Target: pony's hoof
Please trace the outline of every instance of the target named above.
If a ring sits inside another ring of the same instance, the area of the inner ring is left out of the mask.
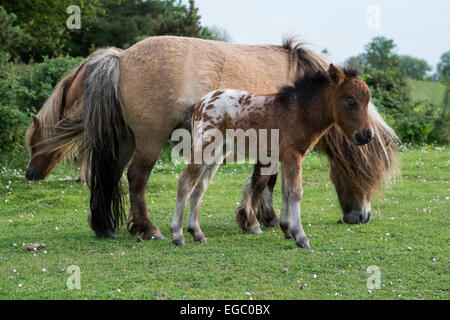
[[[207,238],[202,235],[203,236],[198,237],[194,237],[194,241],[200,243],[206,244],[207,242]]]
[[[249,230],[249,233],[255,234],[260,235],[258,234],[263,234],[263,231],[259,225],[258,227],[256,227],[252,229]]]
[[[113,231],[109,230],[104,230],[106,231],[96,231],[95,233],[97,238],[101,239],[106,238],[111,238],[116,239],[117,237],[117,236]]]
[[[143,234],[143,239],[146,240],[162,240],[166,238],[161,233],[158,228],[151,228],[150,230],[146,230]]]
[[[158,233],[160,234],[152,235],[148,238],[146,239],[160,240],[164,240],[165,238],[165,236],[160,233]]]
[[[206,244],[208,243],[207,238],[203,238],[201,239],[194,239],[195,242],[202,244]]]
[[[275,227],[279,225],[279,217],[278,217],[273,209],[265,209],[265,210],[261,208],[257,215],[258,221],[267,227]]]
[[[301,241],[296,241],[296,245],[301,248],[309,249],[311,248],[309,244],[309,241],[305,240]]]
[[[146,225],[140,225],[133,222],[135,221],[129,220],[128,225],[127,223],[127,228],[131,235],[133,235],[138,241],[149,240],[161,240],[165,239],[165,238],[157,227]]]
[[[180,247],[185,246],[185,242],[181,240],[173,240],[173,242],[175,245]]]

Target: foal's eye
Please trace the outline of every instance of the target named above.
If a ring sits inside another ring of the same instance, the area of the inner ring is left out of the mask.
[[[352,98],[347,98],[345,102],[346,102],[346,104],[347,108],[352,109],[358,108],[357,107],[358,105],[356,101]]]

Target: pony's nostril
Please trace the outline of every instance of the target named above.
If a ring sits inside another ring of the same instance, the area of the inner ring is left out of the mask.
[[[354,134],[354,140],[355,144],[359,145],[363,145],[368,143],[371,141],[372,137],[372,131],[368,129],[363,129]]]

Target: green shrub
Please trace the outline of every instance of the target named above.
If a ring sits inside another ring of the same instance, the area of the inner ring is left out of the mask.
[[[9,54],[0,52],[0,151],[3,152],[23,150],[24,145],[23,140],[26,130],[31,120],[31,113],[37,113],[45,101],[61,78],[79,64],[82,58],[62,57],[51,59],[45,59],[43,63],[28,65],[18,63],[8,62],[10,58]]]
[[[17,86],[17,80],[18,76],[26,67],[26,66],[9,62],[10,55],[4,52],[0,52],[0,153],[3,154],[9,151],[14,151],[23,149],[22,137],[24,136],[29,120],[28,116],[19,110],[15,104],[15,90]]]
[[[364,69],[363,78],[370,87],[373,101],[387,122],[396,132],[402,142],[407,143],[411,142],[415,144],[436,142],[443,143],[448,143],[448,136],[445,132],[448,121],[443,113],[444,109],[429,102],[424,101],[420,102],[413,102],[411,98],[411,91],[405,76],[394,60],[385,70],[380,70],[365,66]]]
[[[6,105],[0,104],[0,153],[4,154],[2,153],[13,151],[19,151],[24,149],[23,138],[30,122],[29,116],[23,113],[16,108]]]
[[[445,144],[450,143],[450,76],[443,76],[441,82],[446,86],[446,90],[443,99],[442,106],[439,110],[437,119],[436,120],[435,127],[430,134],[431,139],[434,141],[445,143]]]
[[[52,59],[45,58],[43,62],[32,66],[28,72],[20,76],[17,80],[17,85],[15,94],[16,104],[19,109],[23,112],[35,112],[39,111],[45,101],[50,95],[54,87],[64,76],[66,74],[76,67],[84,58],[62,57]]]

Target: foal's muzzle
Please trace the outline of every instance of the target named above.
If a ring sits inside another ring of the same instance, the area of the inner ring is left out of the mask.
[[[363,129],[359,131],[356,131],[353,136],[353,143],[356,145],[362,145],[366,144],[370,142],[372,138],[372,131],[369,129]]]
[[[44,179],[44,176],[32,169],[27,169],[25,175],[26,179],[29,180],[40,180]]]

